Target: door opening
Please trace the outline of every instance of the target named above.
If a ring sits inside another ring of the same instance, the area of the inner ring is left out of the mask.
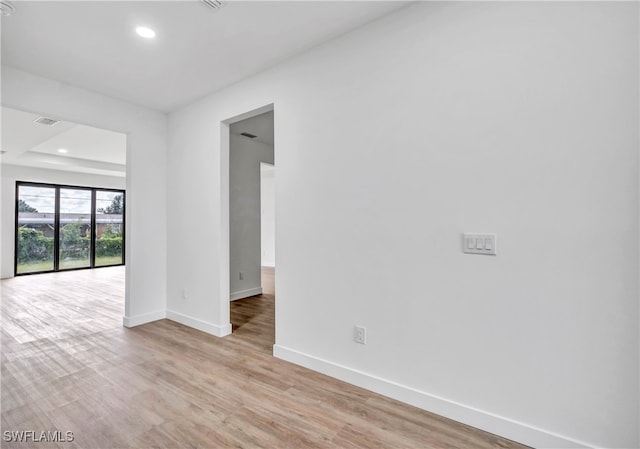
[[[266,350],[270,355],[275,339],[275,203],[274,133],[273,110],[269,110],[229,124],[229,198],[229,280],[230,320],[236,339],[246,336],[257,349]]]
[[[107,302],[116,309],[121,308],[120,315],[127,315],[128,301],[127,273],[125,248],[129,243],[125,230],[130,230],[130,220],[124,218],[127,187],[127,134],[122,130],[110,130],[70,121],[53,114],[57,119],[42,120],[44,111],[38,113],[1,106],[2,118],[3,154],[1,163],[3,167],[2,216],[5,224],[2,228],[2,278],[26,275],[21,282],[37,282],[46,288],[54,277],[93,289],[95,279],[109,279],[100,290],[100,298],[109,298]],[[30,276],[46,272],[67,272],[36,277]],[[94,295],[87,295],[87,304],[95,300]],[[60,304],[60,312],[64,314],[66,304]],[[111,267],[104,270],[89,270],[96,267]],[[51,283],[51,288],[55,290],[60,285]],[[56,126],[42,126],[53,121]]]

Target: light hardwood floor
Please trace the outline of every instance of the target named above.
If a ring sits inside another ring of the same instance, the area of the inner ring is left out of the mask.
[[[232,302],[233,335],[219,339],[165,319],[131,329],[122,327],[124,284],[124,267],[20,277],[2,281],[2,361],[1,431],[15,431],[73,431],[74,442],[3,443],[1,447],[76,448],[318,448],[525,448],[518,444],[426,412],[272,357],[274,310],[273,288],[267,287],[264,295]],[[266,270],[266,282],[273,286],[273,271]]]

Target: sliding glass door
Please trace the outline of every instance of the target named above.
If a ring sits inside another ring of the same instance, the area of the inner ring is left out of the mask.
[[[92,190],[88,189],[80,189],[60,188],[60,212],[59,216],[60,222],[59,255],[59,270],[74,268],[86,268],[91,266]]]
[[[55,215],[56,207],[56,189],[53,187],[18,185],[17,192],[16,223],[17,228],[16,237],[16,274],[43,272],[54,270]]]
[[[15,275],[84,268],[118,265],[124,264],[125,191],[82,187],[75,187],[18,182],[16,188],[16,246]]]
[[[95,213],[96,218],[95,235],[95,247],[96,251],[95,262],[95,266],[104,266],[124,263],[123,257],[124,231],[124,193],[113,191],[97,190],[96,195]]]

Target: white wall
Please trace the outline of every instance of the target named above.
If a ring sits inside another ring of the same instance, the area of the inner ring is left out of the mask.
[[[212,331],[227,329],[225,211],[227,158],[223,120],[270,103],[275,104],[278,176],[276,202],[278,268],[275,355],[536,447],[639,447],[638,192],[638,3],[606,2],[424,2],[409,7],[169,115],[169,237],[168,306],[178,315],[198,319]],[[465,255],[461,251],[462,232],[497,232],[498,257]],[[201,210],[210,241],[190,232],[189,212]],[[367,346],[353,343],[353,324],[367,326]],[[196,294],[185,300],[179,296],[184,286]]]
[[[2,105],[59,119],[119,132],[127,133],[127,176],[126,180],[127,200],[126,278],[125,325],[131,326],[164,317],[166,308],[166,240],[166,181],[167,177],[166,160],[166,115],[126,103],[122,101],[3,66],[2,71]]]
[[[261,164],[260,196],[261,210],[261,266],[275,267],[275,173],[275,169],[273,165],[265,164]]]
[[[125,178],[88,174],[58,170],[54,170],[2,164],[0,176],[2,185],[0,189],[1,195],[1,210],[0,219],[2,224],[0,237],[1,247],[1,257],[0,261],[2,278],[8,278],[14,276],[15,216],[16,181],[35,182],[40,182],[76,186],[81,186],[118,189],[126,189],[126,183]]]
[[[244,298],[262,293],[261,284],[261,181],[260,168],[261,162],[274,163],[274,150],[273,146],[236,134],[231,134],[230,138],[229,165],[230,245],[230,296],[232,300]],[[233,124],[230,129],[233,133]]]

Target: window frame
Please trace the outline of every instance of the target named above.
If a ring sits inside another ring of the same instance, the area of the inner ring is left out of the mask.
[[[14,251],[14,276],[19,276],[71,271],[110,267],[126,265],[126,190],[113,188],[93,187],[62,184],[22,181],[16,181],[15,192]],[[20,186],[30,187],[53,188],[55,193],[54,216],[53,269],[49,270],[20,273],[18,273],[19,212]],[[68,189],[87,190],[91,191],[90,250],[89,267],[60,268],[59,258],[60,254],[60,189]],[[100,265],[95,264],[96,255],[95,251],[96,247],[97,216],[96,203],[97,191],[108,192],[112,192],[122,194],[122,227],[121,231],[122,237],[122,262],[114,264]]]

